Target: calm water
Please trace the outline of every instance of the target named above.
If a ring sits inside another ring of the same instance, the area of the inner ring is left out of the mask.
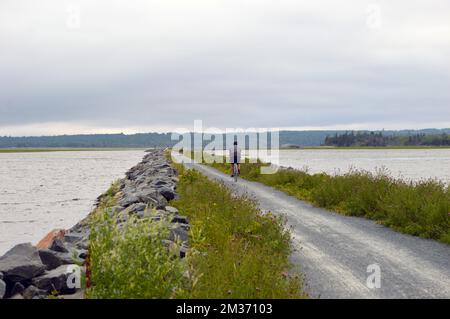
[[[382,167],[386,168],[393,177],[416,181],[423,179],[435,178],[440,180],[447,184],[450,183],[450,149],[387,149],[383,150],[284,150],[280,151],[280,165],[299,169],[308,168],[311,173],[324,172],[331,174],[342,174],[349,171],[352,168],[361,169],[373,172]]]
[[[324,172],[330,174],[344,174],[353,168],[372,172],[384,168],[391,176],[410,181],[417,181],[430,178],[437,179],[447,184],[450,184],[450,149],[371,149],[367,150],[335,149],[326,149],[310,150],[306,149],[304,150],[281,150],[279,153],[279,161],[278,165],[286,167],[292,167],[298,169],[303,169],[307,168],[309,172],[314,173]],[[271,161],[261,151],[258,155],[253,151],[246,153],[246,157],[255,158],[258,156],[263,161]],[[216,151],[217,156],[223,154],[221,151]]]
[[[140,161],[144,155],[144,151],[134,150],[132,151],[98,151],[66,152],[30,153],[20,153],[0,154],[0,255],[17,243],[26,242],[35,243],[51,230],[55,228],[70,228],[89,213],[92,208],[96,198],[107,189],[113,180],[123,177],[125,172]]]

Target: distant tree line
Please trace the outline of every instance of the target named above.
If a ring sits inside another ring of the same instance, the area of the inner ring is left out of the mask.
[[[322,145],[345,146],[353,146],[357,145],[364,146],[410,145],[448,145],[448,134],[450,134],[450,129],[426,129],[424,130],[378,131],[374,132],[364,131],[351,132],[341,131],[280,131],[280,146],[318,146]],[[55,136],[34,136],[22,137],[0,136],[0,148],[67,148],[71,147],[76,148],[126,147],[137,147],[141,148],[152,147],[170,147],[174,145],[178,142],[171,139],[173,133],[141,133],[132,135],[120,134],[65,135]],[[204,141],[205,145],[210,141]]]
[[[0,148],[67,148],[71,147],[78,148],[124,147],[172,147],[177,141],[170,140],[172,133],[142,133],[129,135],[121,134],[102,134],[80,135],[41,136],[18,137],[0,136]],[[304,146],[318,146],[322,144],[326,136],[336,131],[280,131],[280,145],[289,144]],[[204,144],[210,143],[205,141]]]
[[[409,135],[386,135],[381,132],[356,132],[353,131],[342,134],[337,133],[332,136],[328,136],[326,137],[323,145],[328,146],[348,147],[353,146],[366,146],[373,147],[396,146],[450,146],[450,135],[446,133],[436,134],[427,134],[421,133]]]
[[[171,139],[172,133],[142,133],[129,135],[121,134],[103,134],[81,135],[40,136],[22,137],[18,137],[0,136],[0,148],[90,148],[113,147],[171,147],[178,142]],[[326,136],[336,131],[280,131],[280,145],[291,144],[305,146],[318,146],[322,144]],[[210,140],[205,140],[204,145],[208,144]],[[229,136],[226,138],[235,138]]]
[[[0,137],[0,148],[59,148],[65,148],[69,147],[78,148],[85,148],[118,147],[165,147],[172,146],[176,141],[171,141],[171,134],[167,133],[147,133],[143,134],[135,134],[131,135],[119,134],[105,134],[83,135],[40,136],[28,137]]]

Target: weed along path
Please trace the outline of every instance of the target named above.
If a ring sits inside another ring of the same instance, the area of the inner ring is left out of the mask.
[[[287,225],[292,228],[293,246],[294,250],[291,257],[292,262],[300,267],[301,272],[305,275],[306,291],[314,298],[450,298],[450,246],[436,241],[401,234],[367,219],[339,215],[323,209],[314,207],[307,203],[261,184],[240,179],[237,184],[228,176],[212,168],[199,164],[184,163],[187,168],[194,168],[211,178],[222,182],[233,190],[236,194],[247,195],[257,200],[262,210],[285,215],[287,219]],[[180,160],[182,155],[174,154]]]

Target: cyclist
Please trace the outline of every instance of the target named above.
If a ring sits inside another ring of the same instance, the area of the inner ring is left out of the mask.
[[[240,175],[240,166],[241,154],[241,150],[238,146],[238,142],[236,141],[234,141],[234,145],[233,147],[229,149],[229,159],[231,166],[231,177],[234,177],[234,164],[237,164],[238,166],[238,171]]]

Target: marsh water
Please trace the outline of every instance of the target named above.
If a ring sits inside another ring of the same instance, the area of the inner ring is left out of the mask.
[[[121,151],[100,151],[29,153],[0,153],[0,256],[15,244],[22,242],[30,242],[35,243],[53,228],[69,228],[89,213],[93,206],[97,197],[107,189],[113,180],[123,177],[127,170],[139,162],[144,155],[144,150],[126,150]],[[450,149],[423,149],[333,150],[329,149],[311,150],[280,150],[279,165],[301,169],[308,168],[311,173],[324,172],[332,174],[343,174],[353,168],[374,171],[383,167],[394,177],[415,181],[432,178],[438,179],[446,183],[450,183]]]
[[[270,162],[283,167],[290,167],[302,170],[307,170],[311,173],[344,174],[352,170],[363,170],[375,173],[380,170],[395,178],[416,182],[421,180],[436,179],[446,184],[450,184],[450,148],[433,149],[324,149],[305,149],[279,150],[279,156],[274,158],[268,155],[266,151],[246,151],[244,156],[251,158],[258,158],[263,161]],[[216,155],[223,155],[222,151],[216,151]]]
[[[69,228],[87,215],[91,210],[97,197],[102,193],[107,190],[112,181],[122,177],[127,170],[139,162],[145,154],[143,150],[122,150],[120,151],[85,151],[22,153],[0,153],[0,256],[16,243],[29,242],[35,244],[53,228]]]
[[[448,184],[450,183],[450,149],[343,149],[338,150],[328,149],[322,149],[314,150],[307,149],[303,150],[280,150],[280,165],[286,167],[292,167],[298,169],[303,169],[307,168],[309,172],[313,173],[324,172],[330,174],[343,174],[353,169],[364,170],[369,171],[374,173],[378,170],[382,169],[393,177],[410,181],[419,181],[425,179],[436,179]]]

